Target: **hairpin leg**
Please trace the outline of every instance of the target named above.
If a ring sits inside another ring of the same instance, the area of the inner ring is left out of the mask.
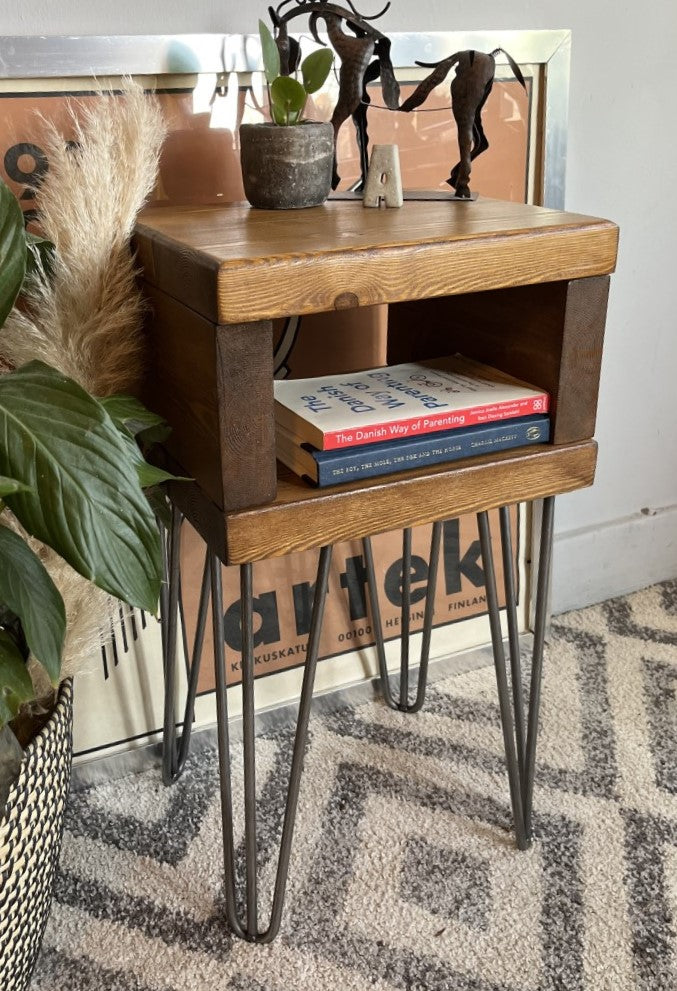
[[[321,548],[314,594],[310,629],[278,863],[271,912],[268,927],[260,930],[258,920],[257,862],[257,824],[255,762],[255,744],[252,567],[249,563],[241,566],[243,734],[244,770],[246,911],[244,918],[238,911],[235,881],[235,859],[227,697],[224,654],[222,647],[222,610],[221,565],[217,557],[211,557],[212,616],[215,652],[217,715],[227,921],[237,936],[250,942],[269,943],[275,938],[281,922],[305,750],[314,682],[327,589],[332,547]]]
[[[508,511],[507,506],[500,509],[501,537],[512,686],[512,706],[508,682],[498,600],[491,535],[487,512],[477,514],[483,564],[502,727],[516,838],[519,849],[526,849],[532,840],[532,811],[536,746],[538,728],[544,640],[547,621],[547,610],[554,514],[554,496],[544,500],[536,600],[534,641],[527,722],[525,726],[522,679],[517,628],[516,601]]]
[[[510,526],[509,506],[502,506],[499,510],[503,571],[508,629],[509,652],[517,757],[521,778],[524,774],[526,746],[525,722],[519,637],[519,628],[517,616],[517,595],[515,583],[512,536]]]
[[[189,750],[194,712],[194,708],[209,601],[209,554],[206,555],[198,610],[196,633],[190,663],[182,595],[180,569],[180,538],[183,516],[177,508],[173,505],[171,525],[164,544],[166,582],[161,592],[161,623],[164,678],[164,711],[162,752],[163,782],[168,785],[176,781],[182,773]],[[177,740],[177,732],[175,711],[176,703],[176,677],[178,626],[180,620],[184,651],[187,667],[188,682],[181,738]]]
[[[442,523],[437,521],[433,526],[432,532],[418,681],[415,699],[410,703],[409,698],[410,629],[411,597],[411,528],[403,531],[400,672],[399,699],[395,701],[386,664],[384,635],[376,582],[371,539],[367,537],[363,541],[363,550],[367,572],[367,582],[378,661],[381,686],[385,701],[391,708],[408,713],[418,712],[424,704],[426,689],[436,585],[441,543]]]
[[[532,834],[532,812],[535,769],[536,746],[538,732],[544,644],[548,621],[549,590],[551,574],[555,500],[553,496],[544,500],[542,515],[540,553],[537,581],[536,604],[529,707],[524,775],[523,780],[523,806],[526,835],[530,838]]]

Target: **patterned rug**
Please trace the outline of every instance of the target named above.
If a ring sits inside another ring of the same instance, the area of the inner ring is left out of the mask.
[[[157,772],[146,772],[72,795],[53,911],[32,991],[297,991],[673,991],[677,986],[677,580],[595,607],[557,617],[547,655],[535,803],[536,844],[528,853],[518,853],[508,832],[510,817],[493,669],[485,668],[433,682],[424,712],[405,717],[372,700],[311,719],[312,739],[308,751],[282,934],[271,946],[260,948],[231,939],[222,922],[221,858],[216,756],[209,750],[192,757],[186,775],[172,789],[163,789]],[[289,745],[287,732],[278,731],[259,740],[263,907],[271,887]]]

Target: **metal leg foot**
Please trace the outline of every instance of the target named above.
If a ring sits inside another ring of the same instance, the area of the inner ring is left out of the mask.
[[[527,849],[532,839],[532,816],[536,745],[538,730],[544,640],[547,621],[548,595],[554,519],[554,496],[544,500],[536,599],[534,641],[528,711],[525,719],[516,607],[516,597],[508,507],[501,507],[499,512],[507,618],[512,695],[509,690],[503,639],[501,628],[492,543],[487,512],[480,512],[477,517],[486,589],[491,635],[516,841],[519,849]]]
[[[426,593],[426,599],[417,689],[414,701],[409,700],[411,586],[411,528],[403,530],[401,628],[400,679],[398,698],[394,697],[386,664],[385,645],[375,574],[371,538],[363,538],[363,550],[367,573],[367,583],[379,668],[380,682],[384,699],[391,708],[408,713],[418,712],[423,707],[426,690],[435,594],[441,542],[442,522],[433,523]]]
[[[259,927],[257,876],[257,819],[255,765],[255,739],[252,566],[241,566],[243,732],[244,782],[246,910],[241,915],[237,903],[235,877],[235,859],[228,708],[222,630],[221,566],[218,558],[211,557],[212,618],[215,652],[217,715],[227,920],[233,932],[239,937],[250,942],[269,943],[275,938],[281,923],[301,778],[327,589],[332,550],[330,546],[321,548],[314,595],[310,629],[277,870],[269,924],[264,930]]]
[[[209,575],[208,558],[206,554],[198,611],[197,624],[192,654],[189,661],[189,654],[182,596],[180,569],[180,538],[183,516],[176,507],[172,507],[172,516],[170,530],[165,536],[165,583],[161,596],[161,622],[164,680],[164,710],[162,752],[163,782],[168,785],[176,781],[183,771],[189,750],[195,703],[209,599]],[[177,738],[176,714],[176,675],[178,628],[180,621],[188,681],[181,737]]]

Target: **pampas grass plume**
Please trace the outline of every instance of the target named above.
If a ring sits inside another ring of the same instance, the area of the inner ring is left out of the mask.
[[[0,336],[0,365],[13,368],[38,358],[79,382],[88,392],[100,397],[133,390],[142,372],[142,337],[143,300],[135,283],[135,268],[129,244],[137,214],[155,186],[165,125],[156,100],[147,96],[139,85],[127,79],[121,95],[101,94],[90,104],[69,106],[69,118],[74,140],[69,140],[46,120],[44,146],[50,166],[34,198],[43,235],[56,246],[52,272],[39,271],[26,285],[20,309],[13,309]],[[62,676],[70,676],[102,641],[102,629],[109,630],[112,604],[108,596],[69,567],[53,550],[31,540],[64,599],[68,624]],[[42,669],[33,664],[33,679],[40,679]],[[22,532],[16,520],[6,519],[12,528]]]
[[[102,94],[91,104],[69,106],[69,116],[74,136],[69,142],[51,122],[45,121],[44,149],[50,166],[36,194],[35,202],[43,235],[55,244],[55,262],[52,274],[43,273],[27,283],[21,310],[14,309],[5,325],[0,343],[4,360],[15,367],[35,358],[41,359],[78,381],[90,394],[105,396],[134,387],[143,367],[140,329],[144,303],[135,285],[135,267],[128,245],[137,214],[155,185],[165,125],[155,100],[146,96],[139,85],[128,80],[121,95]]]

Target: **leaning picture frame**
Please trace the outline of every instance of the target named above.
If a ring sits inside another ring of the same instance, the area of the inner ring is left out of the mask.
[[[225,93],[234,73],[241,80],[261,69],[259,38],[252,35],[200,34],[167,36],[0,37],[0,96],[21,98],[90,92],[94,89],[114,85],[114,81],[125,75],[143,78],[148,88],[163,91],[193,91],[203,110],[212,106],[214,93]],[[493,51],[500,48],[510,53],[534,87],[528,124],[530,162],[529,201],[542,205],[562,209],[564,201],[571,38],[569,30],[546,30],[538,31],[508,31],[393,33],[391,57],[398,75],[419,71],[415,61],[435,62],[461,50]],[[498,80],[505,76],[507,57],[497,54]]]
[[[102,90],[116,92],[124,76],[132,76],[162,101],[170,126],[155,202],[221,202],[243,198],[238,170],[237,126],[245,114],[261,113],[265,101],[258,35],[200,34],[165,36],[57,37],[0,37],[0,100],[4,110],[0,136],[0,173],[18,195],[30,221],[33,193],[48,165],[40,145],[41,119],[65,122],[68,100],[85,104]],[[480,193],[558,208],[564,205],[571,36],[568,30],[408,33],[391,35],[393,67],[403,88],[418,82],[423,72],[415,62],[435,62],[465,48],[489,52],[501,47],[518,63],[528,85],[523,97],[505,57],[498,53],[495,91],[491,105],[490,149],[474,167]],[[160,628],[152,617],[121,613],[110,643],[83,677],[76,704],[75,751],[79,759],[126,751],[158,739],[162,724]],[[324,353],[319,355],[312,321],[289,320],[277,328],[276,364],[278,376],[321,374],[329,367],[342,371],[386,362],[387,320],[382,308],[372,308],[342,330],[340,340],[323,335]],[[376,83],[369,124],[371,141],[392,139],[402,147],[404,188],[426,186],[438,176],[442,186],[452,163],[453,125],[446,91],[441,87],[437,105],[418,115],[421,123],[397,122],[379,107]],[[374,676],[376,667],[369,635],[344,612],[328,623],[333,639],[322,656],[341,659],[318,669],[318,689],[328,690]],[[439,592],[443,619],[436,626],[432,658],[487,643],[486,605],[462,583],[453,595]],[[298,695],[303,659],[289,614],[289,630],[278,620],[280,643],[271,645],[264,655],[290,654],[269,664],[258,691],[261,707],[273,706]],[[520,597],[520,628],[525,632],[530,629],[530,560],[536,560],[531,534],[538,531],[524,508],[514,518]],[[287,573],[278,562],[258,594],[282,597],[278,589],[307,581],[304,563],[295,559]],[[339,155],[345,189],[356,181],[359,167],[349,123],[342,131]],[[204,683],[196,704],[196,725],[211,723],[211,684]],[[187,562],[199,581],[201,547],[188,537]],[[396,557],[397,536],[382,540],[383,571]],[[462,521],[453,535],[456,547],[473,545]],[[91,701],[106,696],[106,720]],[[347,547],[343,569],[357,552]],[[419,175],[419,162],[425,157],[426,175]],[[416,537],[423,549],[426,534]],[[343,368],[337,366],[339,347]],[[393,627],[391,649],[398,631]]]

